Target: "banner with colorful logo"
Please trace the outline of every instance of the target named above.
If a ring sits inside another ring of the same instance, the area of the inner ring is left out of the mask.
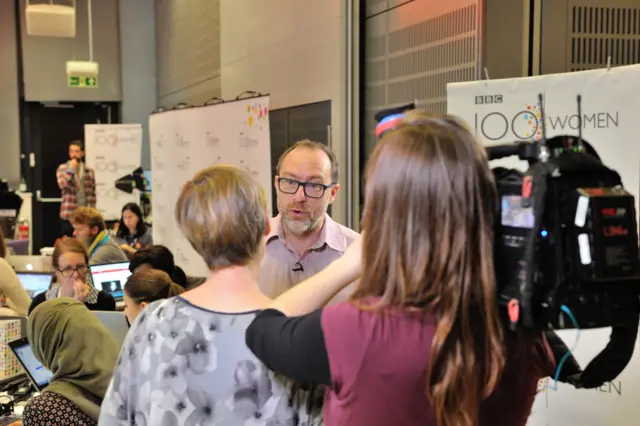
[[[271,206],[272,183],[269,114],[269,96],[263,96],[202,106],[178,109],[157,113],[150,116],[149,125],[152,178],[152,191],[153,235],[154,243],[167,246],[173,253],[176,261],[190,276],[208,276],[208,269],[204,262],[182,235],[175,222],[174,207],[179,193],[185,182],[201,169],[216,164],[228,164],[243,168],[263,186],[267,200],[267,206]]]
[[[578,136],[581,121],[583,138],[594,147],[606,165],[618,171],[626,188],[636,197],[636,209],[638,209],[640,180],[640,144],[637,136],[638,122],[635,116],[640,109],[640,65],[617,68],[523,78],[448,84],[448,113],[462,118],[485,145],[523,140],[540,140],[543,136],[543,116],[548,138],[560,135]],[[636,353],[623,373],[613,381],[597,389],[581,390],[546,379],[540,380],[538,394],[528,426],[635,426],[640,424],[638,405],[640,398],[640,357],[636,348]],[[577,360],[584,366],[605,347],[609,339],[610,329],[578,331],[562,331],[558,333],[573,351]],[[526,171],[527,163],[514,158],[492,161],[492,166],[516,167]],[[582,97],[581,120],[578,112],[577,95]],[[541,92],[544,100],[542,106],[537,98]]]

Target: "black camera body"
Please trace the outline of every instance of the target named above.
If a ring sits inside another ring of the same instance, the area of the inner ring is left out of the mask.
[[[578,388],[595,388],[616,378],[624,369],[634,353],[640,322],[640,260],[638,242],[637,216],[634,197],[624,189],[620,175],[603,164],[595,150],[582,137],[581,95],[577,97],[580,136],[558,136],[547,141],[542,94],[538,94],[542,125],[542,140],[511,143],[485,147],[490,161],[513,156],[529,162],[529,169],[524,173],[515,169],[493,168],[499,196],[494,234],[494,260],[499,308],[505,315],[507,328],[515,332],[544,331],[558,365],[554,380],[568,383]],[[610,340],[605,347],[583,370],[554,330],[569,329],[588,329],[611,327]],[[376,113],[376,133],[378,137],[395,126],[396,117],[416,107],[415,102]]]
[[[570,357],[564,376],[559,369],[555,379],[582,388],[594,388],[614,379],[623,371],[633,355],[640,319],[640,262],[638,245],[637,216],[634,197],[624,189],[619,174],[602,163],[593,149],[588,152],[581,147],[575,148],[572,143],[576,138],[562,136],[550,141],[557,146],[552,150],[535,142],[524,142],[487,148],[490,160],[515,155],[530,162],[530,168],[524,173],[517,170],[500,168],[493,169],[499,196],[499,213],[496,218],[494,252],[499,305],[504,309],[511,330],[545,330],[557,359],[562,358],[559,368],[570,353],[552,330],[579,328],[584,329],[610,327],[612,331],[608,345],[582,370],[574,359]],[[545,160],[540,162],[542,149],[548,149]]]
[[[577,323],[581,329],[623,325],[638,319],[638,300],[640,293],[640,263],[638,249],[637,218],[634,197],[624,189],[618,173],[606,167],[595,157],[585,152],[567,150],[548,159],[545,169],[550,172],[535,176],[515,170],[494,169],[500,200],[499,213],[495,230],[495,243],[494,250],[497,281],[501,304],[507,306],[516,299],[520,310],[517,318],[512,318],[514,327],[553,329],[574,328]],[[532,188],[534,178],[540,179],[534,185],[542,185],[547,188],[542,197],[535,200]],[[542,220],[536,221],[536,203],[543,203],[538,212]],[[569,319],[563,310],[563,306],[571,311],[575,318]],[[531,242],[533,259],[526,259]]]

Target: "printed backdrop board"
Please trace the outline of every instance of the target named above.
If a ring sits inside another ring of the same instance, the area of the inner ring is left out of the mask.
[[[619,172],[625,186],[636,198],[636,210],[638,208],[640,157],[640,147],[636,134],[638,122],[635,116],[640,110],[640,65],[617,68],[523,78],[448,84],[448,113],[463,118],[485,144],[502,143],[520,140],[539,140],[542,135],[542,122],[538,94],[543,93],[547,137],[562,135],[578,135],[579,120],[576,99],[579,93],[582,97],[583,138],[595,148],[605,164]],[[640,398],[640,359],[636,343],[636,353],[623,373],[614,381],[594,390],[577,390],[569,386],[554,383],[549,379],[542,381],[528,426],[600,426],[605,425],[638,426],[638,402]],[[575,345],[574,354],[583,367],[608,343],[610,329],[579,331],[563,331],[558,333],[571,349]],[[517,167],[524,171],[528,164],[513,158],[491,162],[493,166]]]
[[[192,276],[208,276],[208,270],[200,256],[194,251],[177,226],[174,217],[175,202],[184,183],[198,171],[213,164],[229,164],[243,168],[263,186],[267,200],[267,206],[271,206],[271,175],[269,117],[269,96],[264,96],[204,106],[166,111],[152,115],[149,120],[150,142],[151,146],[153,237],[155,243],[167,246],[174,254],[176,263]]]
[[[86,165],[94,170],[96,183],[97,208],[107,221],[120,219],[122,207],[129,202],[136,202],[135,195],[116,189],[115,181],[131,173],[137,168],[141,166],[142,134],[142,124],[87,124],[85,128],[85,139]]]

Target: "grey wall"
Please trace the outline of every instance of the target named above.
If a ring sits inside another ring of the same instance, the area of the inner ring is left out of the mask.
[[[482,29],[484,34],[483,43],[483,65],[487,70],[490,79],[510,78],[527,76],[529,67],[529,38],[530,0],[484,0],[484,24]]]
[[[343,224],[348,224],[349,178],[347,174],[348,152],[347,127],[346,86],[347,78],[346,6],[347,0],[230,0],[221,0],[221,31],[221,59],[222,97],[226,99],[233,98],[243,91],[250,90],[270,94],[270,109],[275,110],[331,100],[331,128],[325,131],[331,131],[330,146],[337,156],[340,165],[341,187],[331,211],[333,219]],[[313,131],[305,137],[313,137]]]
[[[365,66],[364,121],[365,131],[364,154],[367,159],[376,144],[374,114],[381,110],[417,101],[419,106],[431,112],[446,113],[446,83],[476,80],[480,63],[477,45],[481,31],[479,27],[480,0],[453,0],[446,2],[439,0],[419,0],[401,2],[397,0],[367,0],[365,11]]]
[[[640,20],[640,3],[636,0],[542,0],[541,70],[545,74],[577,71],[602,68],[607,67],[607,59],[611,56],[611,66],[617,66],[640,63],[640,35],[637,24]]]
[[[158,81],[158,104],[164,107],[172,107],[181,102],[194,105],[203,103],[213,97],[221,95],[220,61],[220,9],[219,0],[156,0],[156,26]]]
[[[18,67],[15,16],[15,3],[11,1],[0,1],[0,177],[8,180],[11,186],[16,188],[20,180],[20,132],[19,109],[18,78]]]
[[[121,101],[120,54],[119,48],[118,7],[119,0],[93,0],[93,36],[94,58],[99,64],[98,88],[94,89],[67,88],[66,64],[67,60],[76,60],[89,61],[87,0],[76,0],[76,37],[72,39],[28,36],[24,25],[22,25],[22,38],[25,96],[26,101]],[[20,0],[20,10],[21,22],[24,22],[24,11],[26,0]],[[3,0],[2,3],[11,3],[11,1]]]
[[[121,114],[123,123],[139,123],[143,124],[142,166],[146,169],[151,168],[148,138],[148,115],[157,107],[157,81],[155,21],[155,0],[119,0],[120,46],[122,74],[122,95]]]

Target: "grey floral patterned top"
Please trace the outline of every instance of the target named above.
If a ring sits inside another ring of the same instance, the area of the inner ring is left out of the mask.
[[[197,307],[179,297],[152,303],[137,319],[124,342],[115,373],[102,405],[99,425],[174,426],[281,426],[310,425],[307,414],[293,408],[287,386],[264,367],[245,345],[245,331],[257,313],[222,314]]]

